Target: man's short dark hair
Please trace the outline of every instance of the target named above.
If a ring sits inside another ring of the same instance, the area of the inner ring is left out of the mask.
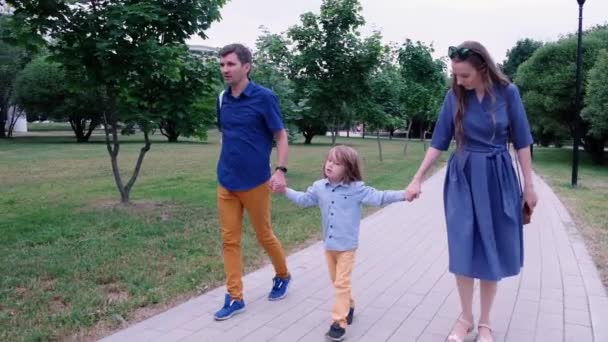
[[[241,64],[252,63],[252,53],[248,48],[241,44],[236,43],[225,46],[221,49],[219,53],[220,57],[224,57],[231,53],[235,53]]]

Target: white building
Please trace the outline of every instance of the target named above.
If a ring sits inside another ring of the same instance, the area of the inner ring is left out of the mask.
[[[204,56],[217,57],[218,53],[219,53],[220,49],[218,48],[202,45],[188,45],[189,51],[193,54],[200,56]]]

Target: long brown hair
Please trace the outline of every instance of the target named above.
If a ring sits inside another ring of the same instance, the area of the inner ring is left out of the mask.
[[[348,146],[343,145],[339,145],[330,149],[328,152],[322,167],[322,173],[323,177],[327,177],[325,170],[325,165],[328,159],[331,159],[344,166],[344,173],[343,177],[340,181],[345,183],[349,183],[362,180],[361,162],[358,154],[356,150]]]
[[[480,43],[476,41],[465,41],[456,48],[467,48],[473,52],[463,59],[456,57],[451,60],[457,62],[468,62],[480,75],[484,84],[485,92],[491,96],[494,102],[495,97],[493,91],[494,84],[498,84],[504,86],[508,85],[510,82],[508,78],[498,67],[485,47]],[[458,106],[455,116],[455,135],[458,148],[462,148],[464,141],[464,113],[466,106],[466,92],[465,88],[457,84],[457,80],[454,76],[452,79],[452,90],[457,100]]]

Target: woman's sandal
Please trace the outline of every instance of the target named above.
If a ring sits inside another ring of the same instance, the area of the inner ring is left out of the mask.
[[[455,329],[453,329],[451,334],[447,337],[446,342],[463,342],[464,338],[474,329],[474,324],[466,320],[461,316],[461,317],[459,317],[456,324],[460,324],[466,328],[466,332],[464,336],[460,336],[455,333],[454,332]]]
[[[480,328],[484,328],[486,329],[490,332],[490,336],[492,333],[492,329],[488,324],[480,323],[478,325],[478,331]],[[493,342],[493,338],[489,339],[480,337],[479,333],[478,335],[477,342]]]

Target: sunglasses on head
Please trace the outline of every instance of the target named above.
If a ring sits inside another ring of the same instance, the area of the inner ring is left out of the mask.
[[[448,49],[448,55],[450,59],[454,59],[457,58],[461,60],[465,60],[473,54],[477,54],[476,52],[468,48],[461,47],[461,48],[450,46]]]

